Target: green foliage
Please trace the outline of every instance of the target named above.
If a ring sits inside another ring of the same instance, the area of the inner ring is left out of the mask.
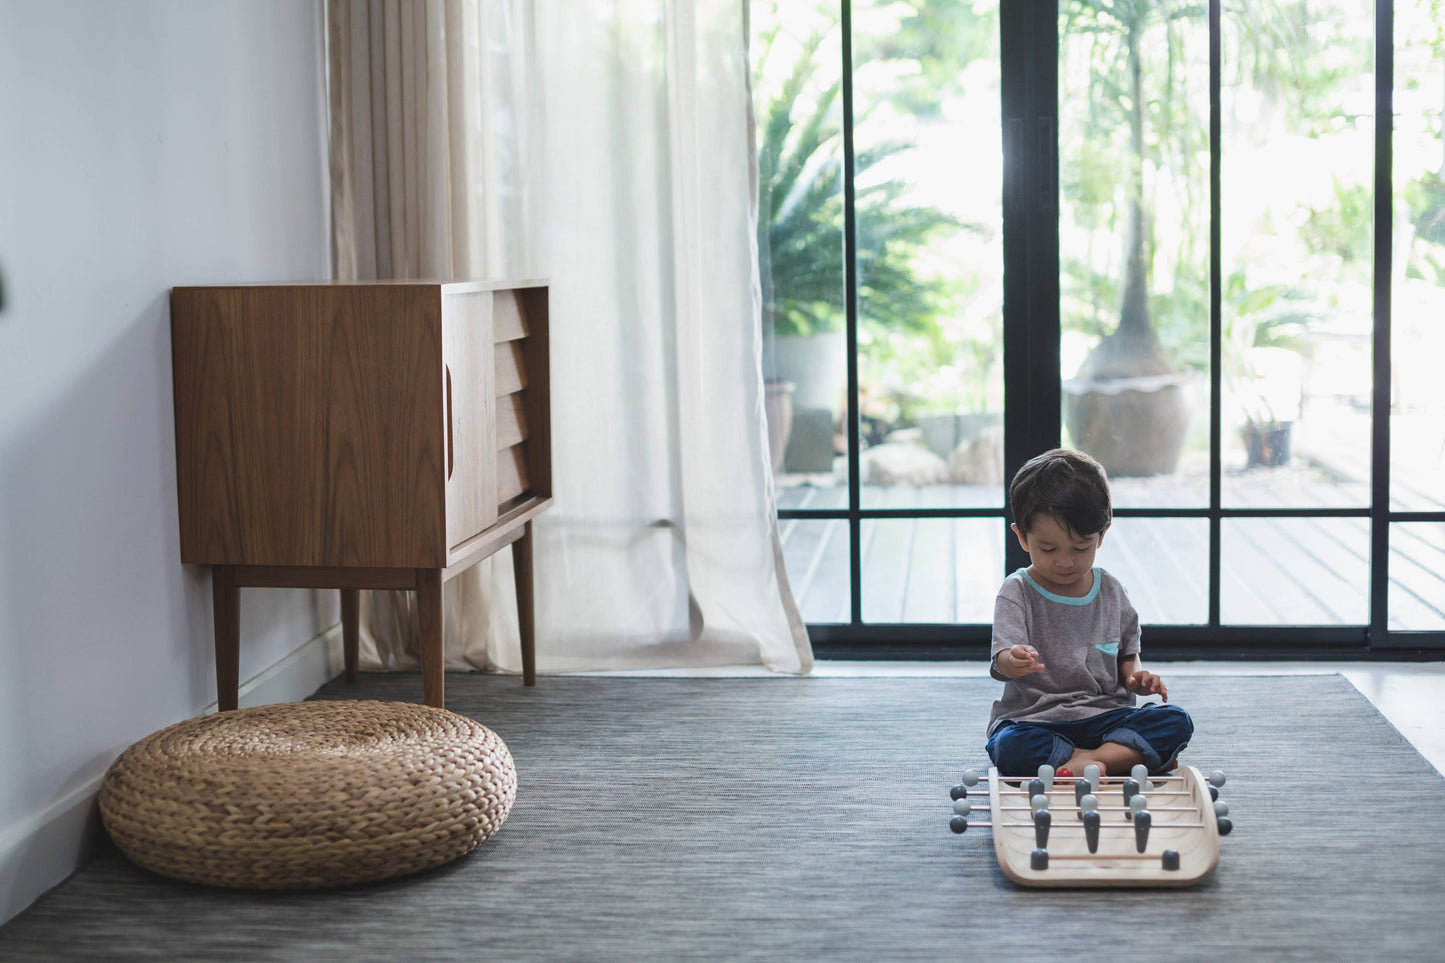
[[[1086,105],[1075,125],[1059,132],[1072,162],[1064,166],[1065,227],[1088,240],[1064,248],[1064,329],[1106,337],[1128,308],[1130,264],[1144,264],[1146,309],[1137,311],[1177,366],[1207,371],[1209,331],[1209,219],[1207,77],[1198,49],[1207,6],[1190,0],[1069,0],[1061,6],[1063,70],[1072,62],[1087,67]],[[1359,19],[1350,7],[1292,0],[1254,0],[1225,6],[1225,86],[1250,91],[1262,105],[1260,122],[1299,137],[1322,139],[1373,121],[1370,115],[1352,116],[1341,106],[1360,102],[1372,57],[1372,31],[1356,29]],[[1292,216],[1274,223],[1225,204],[1224,218],[1257,217],[1247,230],[1274,235],[1297,250],[1301,268],[1369,267],[1373,240],[1372,184],[1335,182],[1329,203],[1302,204]],[[1445,195],[1429,201],[1430,186],[1422,184],[1411,207],[1421,228],[1445,230]],[[1261,296],[1297,303],[1308,294],[1266,286]],[[1100,247],[1123,238],[1127,249],[1117,258],[1099,256]],[[1145,229],[1128,231],[1129,205],[1138,203]],[[1223,291],[1226,306],[1247,302],[1251,291]],[[1166,198],[1179,214],[1160,222],[1157,213]],[[1129,88],[1134,68],[1144,77],[1138,97]],[[1156,252],[1167,251],[1167,273],[1161,274]],[[1227,283],[1243,283],[1242,266]],[[1224,164],[1236,160],[1225,148]]]
[[[1439,172],[1429,172],[1404,187],[1403,194],[1407,208],[1413,212],[1412,223],[1418,238],[1437,244],[1445,244],[1445,181]]]
[[[1336,256],[1343,264],[1358,263],[1370,265],[1373,255],[1373,231],[1365,228],[1373,223],[1373,186],[1369,184],[1342,184],[1337,177],[1333,180],[1333,203],[1322,209],[1309,208],[1298,234],[1312,252]]]
[[[865,387],[863,412],[892,427],[914,425],[922,414],[988,411],[1001,409],[1000,386],[986,375],[1002,362],[1002,343],[991,329],[985,336],[959,337],[937,323],[914,331],[881,331],[869,325],[860,332],[860,381]],[[949,285],[949,293],[955,302],[963,302],[975,293],[966,282]]]
[[[1316,319],[1313,293],[1301,287],[1281,284],[1250,285],[1243,269],[1230,274],[1223,284],[1222,376],[1226,394],[1246,422],[1259,427],[1269,427],[1294,416],[1282,413],[1276,405],[1282,401],[1297,408],[1298,397],[1283,398],[1255,369],[1256,349],[1285,349],[1298,355],[1308,354],[1309,346],[1305,336],[1311,322]]]
[[[967,0],[926,0],[909,5],[907,12],[900,17],[896,29],[874,35],[863,35],[855,38],[855,63],[862,64],[880,61],[908,62],[912,70],[899,78],[890,96],[894,106],[920,118],[936,117],[943,96],[962,91],[960,79],[964,68],[971,61],[997,57],[992,40],[996,9]]]
[[[979,410],[1002,403],[987,396],[1002,355],[996,315],[982,319],[965,311],[984,283],[955,262],[940,270],[948,244],[962,230],[993,237],[992,228],[965,222],[913,197],[914,142],[878,138],[876,131],[926,125],[942,118],[944,100],[962,94],[970,62],[996,59],[996,6],[985,0],[923,0],[917,3],[854,7],[855,184],[860,412],[869,439],[877,441],[894,428],[910,425],[925,410]],[[837,2],[809,13],[806,0],[785,0],[780,4],[754,6],[762,22],[810,23],[799,35],[762,31],[756,38],[760,185],[759,245],[765,324],[781,335],[841,330],[845,316],[844,224],[840,86],[836,80]],[[991,86],[986,95],[996,102],[998,90]]]
[[[818,83],[820,35],[806,42],[785,83],[759,108],[759,169],[762,192],[758,242],[762,264],[765,323],[771,321],[777,334],[804,334],[842,329],[845,287],[843,236],[842,147],[838,113],[839,83]],[[926,330],[944,307],[946,291],[941,282],[918,277],[917,256],[935,238],[960,226],[954,218],[936,209],[909,205],[903,197],[906,185],[896,180],[869,178],[879,164],[911,147],[894,141],[854,154],[858,286],[866,325]]]
[[[1069,235],[1063,250],[1062,318],[1065,329],[1101,338],[1117,334],[1129,291],[1141,302],[1133,313],[1175,366],[1207,371],[1209,360],[1210,252],[1208,79],[1203,44],[1208,5],[1199,0],[1063,0],[1059,7],[1061,35],[1061,233]],[[907,420],[936,401],[968,393],[967,376],[944,385],[945,370],[968,370],[975,386],[998,357],[997,334],[974,329],[961,338],[955,321],[977,285],[970,279],[945,282],[929,274],[927,254],[953,232],[972,228],[913,201],[893,172],[912,147],[889,142],[860,151],[856,159],[860,373],[889,419]],[[841,97],[837,80],[837,3],[819,3],[814,32],[802,46],[777,44],[792,61],[759,96],[760,226],[765,321],[781,334],[841,329],[844,299]],[[1340,0],[1235,0],[1224,8],[1226,112],[1233,88],[1249,92],[1259,112],[1254,133],[1226,113],[1226,138],[1282,131],[1294,141],[1347,133],[1374,120],[1355,105],[1368,100],[1373,31],[1360,28],[1359,11]],[[1257,269],[1258,288],[1246,285],[1245,264],[1225,263],[1226,364],[1234,365],[1247,347],[1299,346],[1301,331],[1330,310],[1321,285],[1369,271],[1373,229],[1373,184],[1336,181],[1331,197],[1251,213],[1233,207],[1227,192],[1223,217],[1235,229],[1297,253],[1301,279],[1288,288],[1272,282],[1280,275]],[[993,4],[968,0],[921,0],[908,4],[856,5],[853,57],[854,73],[872,85],[858,97],[858,129],[865,130],[872,98],[886,97],[888,108],[925,121],[940,114],[939,103],[962,90],[964,66],[996,55]],[[1445,183],[1437,171],[1401,185],[1415,234],[1406,275],[1445,284]],[[1398,45],[1445,43],[1445,18],[1436,17],[1434,36],[1397,37]],[[1235,154],[1225,152],[1226,177],[1240,176]],[[771,9],[797,11],[809,0],[783,0]],[[758,38],[763,60],[774,50],[775,35]],[[1135,68],[1144,75],[1141,88],[1131,84]]]
[[[1256,347],[1282,347],[1298,350],[1303,347],[1302,337],[1312,317],[1310,294],[1302,289],[1281,284],[1252,286],[1247,283],[1245,271],[1235,271],[1225,279],[1222,295],[1224,322],[1222,345],[1225,354],[1242,353]]]
[[[821,38],[814,36],[804,48],[783,86],[759,112],[759,173],[762,192],[758,242],[762,265],[764,321],[781,333],[807,334],[841,327],[843,262],[841,166],[837,152],[837,127],[829,118],[839,94],[838,84],[829,85],[812,105],[808,117],[793,121],[801,96],[816,72],[815,58]]]

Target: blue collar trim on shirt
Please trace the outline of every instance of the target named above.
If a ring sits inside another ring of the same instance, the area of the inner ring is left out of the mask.
[[[1101,584],[1100,570],[1097,566],[1091,569],[1093,579],[1093,583],[1089,592],[1084,597],[1068,597],[1051,592],[1040,585],[1030,576],[1024,567],[1018,570],[1024,581],[1045,598],[1062,604],[1079,606],[1091,603],[1098,595]]]

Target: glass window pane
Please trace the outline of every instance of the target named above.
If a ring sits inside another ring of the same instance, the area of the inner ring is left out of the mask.
[[[861,479],[866,484],[918,490],[900,499],[923,508],[976,503],[985,494],[1002,508],[1002,172],[997,3],[962,1],[939,7],[879,0],[857,0],[852,4],[859,313],[858,348]]]
[[[1397,630],[1445,630],[1445,523],[1400,523],[1390,525],[1389,585],[1387,601],[1389,628]]]
[[[1227,624],[1264,625],[1319,625],[1364,624],[1368,621],[1369,581],[1369,523],[1363,518],[1246,518],[1223,520],[1221,534],[1221,621]]]
[[[888,485],[864,483],[861,488],[860,501],[864,509],[951,508],[1002,508],[1005,496],[1003,485],[955,485],[946,483],[927,485]],[[842,500],[846,505],[846,491]]]
[[[1445,49],[1437,0],[1397,0],[1395,7],[1395,124],[1393,138],[1395,243],[1392,282],[1392,381],[1390,502],[1395,510],[1435,511],[1445,508],[1445,490],[1438,481],[1445,476],[1445,393],[1439,390],[1439,359],[1445,356],[1445,148],[1442,144],[1442,92],[1445,88]]]
[[[848,622],[851,618],[851,595],[849,573],[849,549],[848,522],[844,520],[785,519],[778,522],[788,580],[802,617],[806,623],[827,623]]]
[[[1325,0],[1307,5],[1244,4],[1227,6],[1223,15],[1222,178],[1223,505],[1229,506],[1364,506],[1369,498],[1374,144],[1373,4],[1364,0]]]
[[[1148,481],[1118,489],[1115,502],[1122,507],[1164,504],[1191,508],[1208,505],[1209,254],[1208,31],[1204,4],[1102,4],[1060,3],[1059,111],[1061,362],[1065,442],[1097,457],[1113,479],[1136,477]]]
[[[845,510],[849,507],[846,488],[801,485],[777,489],[777,501],[779,510],[805,509],[812,510]]]
[[[866,520],[862,527],[863,581],[863,620],[874,623],[991,623],[994,600],[1003,577],[1004,524],[998,519],[936,519]]]
[[[1141,620],[1145,624],[1203,624],[1208,620],[1208,521],[1200,518],[1115,518],[1097,555],[1097,563],[1122,582]]]
[[[843,261],[842,157],[840,87],[841,41],[836,3],[758,3],[752,5],[752,47],[760,188],[758,238],[764,338],[763,365],[770,447],[779,490],[806,484],[835,485],[838,426],[845,410],[847,377]]]

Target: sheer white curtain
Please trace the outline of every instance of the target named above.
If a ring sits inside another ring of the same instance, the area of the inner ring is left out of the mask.
[[[744,0],[431,0],[329,0],[336,261],[339,277],[545,277],[550,280],[555,504],[536,523],[537,657],[540,672],[603,668],[760,663],[780,671],[807,672],[812,652],[786,582],[777,533],[764,422]],[[510,560],[504,553],[447,587],[448,666],[520,671]],[[405,594],[375,594],[367,615],[362,664],[373,668],[415,665],[414,631]]]

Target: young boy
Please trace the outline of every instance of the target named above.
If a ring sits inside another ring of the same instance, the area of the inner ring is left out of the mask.
[[[1167,689],[1160,678],[1139,665],[1139,619],[1119,581],[1092,563],[1112,519],[1110,491],[1104,468],[1088,454],[1058,448],[1031,459],[1018,472],[1008,488],[1013,530],[1033,564],[1006,577],[996,599],[991,652],[993,677],[1005,682],[1002,698],[994,703],[988,727],[987,753],[1003,775],[1032,776],[1045,763],[1082,777],[1085,764],[1096,763],[1104,775],[1127,775],[1135,764],[1144,763],[1154,775],[1174,768],[1194,729],[1189,714],[1175,705],[1148,703],[1136,707],[1136,695],[1159,694],[1167,704]]]

